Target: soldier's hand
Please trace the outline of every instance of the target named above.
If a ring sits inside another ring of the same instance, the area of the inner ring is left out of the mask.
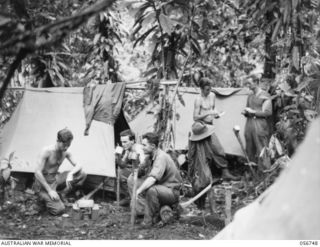
[[[89,134],[89,130],[87,129],[85,129],[84,134],[86,136],[90,135]]]
[[[213,110],[209,110],[208,113],[208,115],[210,115],[214,116],[216,113],[217,112]]]
[[[246,162],[245,165],[250,166],[256,166],[258,165],[254,162],[250,161],[251,162]]]
[[[58,194],[55,190],[50,190],[52,191],[48,191],[50,192],[48,193],[51,199],[54,200],[58,200],[60,198]]]
[[[66,183],[67,189],[71,189],[72,185],[73,178],[73,174],[72,174],[69,172],[66,179]]]
[[[250,107],[246,107],[245,110],[247,112],[251,114],[255,113],[255,110],[251,109]]]
[[[138,197],[141,193],[142,192],[138,189],[136,192],[136,196]]]

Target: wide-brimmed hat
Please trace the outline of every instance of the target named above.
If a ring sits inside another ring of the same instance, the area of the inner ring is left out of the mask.
[[[207,125],[201,122],[194,122],[192,126],[192,131],[191,135],[189,139],[192,141],[199,141],[206,138],[214,133],[214,126],[210,125]]]

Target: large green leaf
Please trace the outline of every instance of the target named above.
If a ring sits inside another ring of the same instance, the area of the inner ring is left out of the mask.
[[[143,28],[141,27],[143,26],[139,25],[135,27],[132,32],[130,36],[132,37],[136,36],[134,35],[136,34]]]
[[[305,80],[304,80],[300,83],[296,89],[296,91],[300,92],[301,91],[307,87],[310,83],[312,80],[313,79],[309,78]]]
[[[122,39],[120,37],[117,32],[114,32],[116,31],[112,29],[111,31],[110,29],[110,32],[111,36],[115,38],[121,43],[122,43]],[[112,40],[109,40],[109,43],[111,41],[112,43]]]
[[[300,62],[299,57],[300,57],[299,50],[298,46],[294,46],[292,50],[292,61],[293,65],[296,69],[297,70],[299,71],[300,67],[299,66]]]
[[[196,39],[192,38],[191,39],[191,43],[193,52],[197,55],[200,55],[201,53],[201,48],[199,43]]]
[[[145,15],[145,11],[149,8],[152,8],[152,4],[149,2],[147,2],[143,4],[139,9],[135,15],[135,20],[140,20],[143,15]],[[137,23],[137,21],[136,21],[134,25],[138,24]]]
[[[143,13],[140,17],[135,19],[135,22],[133,27],[139,26],[143,26],[142,25],[144,18],[149,14],[147,13]]]
[[[291,9],[291,0],[286,0],[285,2],[284,0],[284,4],[283,9],[284,7],[283,16],[283,23],[286,24],[290,21]]]
[[[280,29],[280,27],[282,23],[282,19],[280,18],[279,18],[277,23],[274,29],[271,39],[272,42],[274,42],[277,36]]]
[[[7,181],[9,178],[11,173],[11,169],[9,168],[5,168],[7,169],[1,170],[1,174],[4,180]]]
[[[47,69],[48,75],[50,77],[51,81],[54,85],[54,86],[58,86],[58,85],[55,80],[55,72],[51,69]]]
[[[9,23],[11,20],[11,19],[5,17],[0,15],[0,27],[5,25]]]
[[[145,17],[143,19],[141,25],[144,26],[151,24],[153,24],[153,23],[156,19],[156,13],[154,12],[151,12],[147,13]]]
[[[101,36],[101,33],[100,32],[96,34],[93,41],[93,44],[96,45],[99,40]]]
[[[292,8],[295,9],[296,9],[297,5],[300,3],[300,0],[292,0]]]
[[[68,71],[68,68],[66,64],[60,61],[57,61],[57,64],[66,71]]]
[[[170,18],[163,14],[160,14],[159,17],[160,24],[164,32],[168,34],[171,34],[173,30],[173,28],[176,23],[177,22],[172,21]]]
[[[141,43],[148,37],[148,35],[158,27],[156,24],[155,26],[154,26],[141,35],[135,42],[133,45],[134,48],[138,43],[139,41],[141,45]]]
[[[58,68],[59,67],[54,66],[54,69],[57,76],[61,82],[63,86],[65,83],[65,79],[60,72]]]
[[[11,152],[9,155],[8,161],[9,163],[9,167],[12,168],[11,165],[12,160],[13,162],[15,152]]]
[[[144,73],[143,74],[144,77],[148,77],[148,76],[156,74],[158,72],[158,68],[154,68],[156,67],[152,68]]]

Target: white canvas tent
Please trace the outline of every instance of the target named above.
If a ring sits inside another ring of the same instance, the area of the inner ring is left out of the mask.
[[[245,143],[243,133],[246,119],[241,113],[246,106],[246,103],[249,91],[245,89],[235,88],[215,88],[214,91],[216,94],[216,108],[220,111],[224,111],[225,113],[220,119],[216,119],[214,122],[216,133],[227,154],[243,156],[243,153],[239,144],[233,132],[233,127],[236,125],[240,126],[241,131],[240,132],[243,143]],[[174,148],[178,150],[183,150],[188,148],[188,134],[191,130],[191,127],[193,123],[193,113],[195,97],[200,93],[198,89],[190,88],[180,88],[179,93],[182,97],[185,104],[184,106],[176,97],[174,111],[175,116],[176,115],[174,127],[175,137],[175,144]],[[156,120],[152,112],[157,112],[158,109],[150,104],[140,113],[138,115],[133,121],[129,122],[130,128],[139,136],[149,131],[154,131],[153,127]]]
[[[85,122],[85,117],[83,107],[83,88],[44,88],[42,89],[26,89],[23,97],[9,121],[2,130],[0,142],[0,157],[8,157],[11,152],[15,151],[15,159],[13,165],[13,171],[34,173],[36,167],[38,155],[43,147],[55,144],[57,132],[66,127],[70,129],[74,135],[74,139],[69,149],[73,155],[74,159],[83,167],[85,172],[90,175],[98,175],[102,176],[115,177],[114,144],[114,126],[100,122],[93,121],[90,130],[89,136],[84,136]],[[72,166],[66,159],[60,168],[60,171],[70,170]]]

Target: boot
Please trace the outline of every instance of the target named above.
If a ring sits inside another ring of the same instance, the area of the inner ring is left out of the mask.
[[[160,215],[161,221],[165,224],[173,222],[174,218],[173,215],[173,211],[171,207],[166,205],[162,207],[161,207],[160,211]]]
[[[231,180],[238,181],[242,178],[232,175],[227,168],[226,168],[222,170],[222,179],[227,180]]]

